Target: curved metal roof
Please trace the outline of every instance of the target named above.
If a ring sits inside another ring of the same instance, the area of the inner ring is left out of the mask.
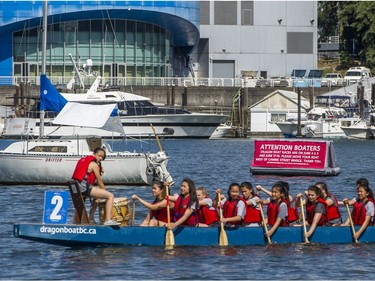
[[[175,1],[169,1],[169,7],[163,7],[159,4],[152,7],[142,6],[141,1],[138,6],[126,7],[120,4],[107,6],[103,5],[80,5],[68,6],[67,4],[61,5],[56,5],[54,0],[49,6],[49,14],[54,14],[48,16],[48,24],[76,20],[101,19],[118,19],[142,21],[160,26],[170,32],[173,37],[173,45],[179,48],[188,55],[198,44],[199,36],[199,31],[196,23],[178,15],[179,12],[182,15],[186,14],[190,15],[193,13],[188,13],[183,9],[174,9],[170,6],[177,5]],[[24,20],[16,21],[19,17],[15,16],[11,19],[8,18],[8,24],[5,24],[0,27],[0,33],[11,32],[34,27],[41,26],[42,16],[40,6],[22,18]],[[37,1],[35,5],[41,5],[42,1]],[[191,7],[194,12],[199,12],[199,10]],[[197,15],[192,16],[196,21]],[[70,3],[77,3],[77,1],[70,1]],[[144,4],[148,1],[142,1]]]

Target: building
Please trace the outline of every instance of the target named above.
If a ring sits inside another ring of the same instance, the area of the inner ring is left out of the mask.
[[[47,76],[71,77],[73,69],[69,54],[82,64],[89,58],[94,62],[93,70],[105,77],[188,77],[231,78],[240,77],[245,71],[255,71],[258,76],[268,77],[277,76],[288,76],[295,69],[315,69],[317,62],[317,1],[67,1],[48,1]],[[23,76],[39,77],[41,70],[43,1],[15,1],[0,1],[0,38],[2,38],[2,50],[0,54],[0,77]]]
[[[276,90],[251,106],[249,107],[250,115],[250,131],[253,133],[281,133],[281,129],[274,123],[280,121],[285,121],[289,119],[298,120],[298,94],[292,91]],[[310,107],[310,102],[305,98],[301,96],[301,116],[305,116]]]
[[[71,76],[74,69],[68,54],[73,54],[74,59],[83,63],[89,58],[94,62],[94,69],[104,77],[162,77],[180,75],[186,68],[186,59],[199,42],[199,2],[189,1],[48,1],[47,76]],[[0,36],[2,40],[2,50],[0,54],[0,76],[39,76],[41,70],[43,1],[33,1],[32,6],[30,1],[0,1]]]

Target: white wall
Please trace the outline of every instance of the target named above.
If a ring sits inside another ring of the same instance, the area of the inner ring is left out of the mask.
[[[259,71],[263,70],[268,72],[268,77],[275,76],[290,76],[293,69],[316,69],[317,63],[317,1],[254,1],[254,26],[243,26],[239,25],[241,21],[238,19],[238,25],[213,25],[213,16],[210,25],[201,25],[200,30],[201,38],[209,38],[209,56],[214,60],[235,60],[235,75],[239,76],[242,70],[255,70]],[[314,39],[313,54],[287,54],[287,32],[313,32]],[[209,70],[209,77],[212,77],[212,66],[206,66]],[[309,21],[314,18],[313,26]],[[283,19],[280,25],[277,19]],[[209,64],[209,60],[205,63]]]

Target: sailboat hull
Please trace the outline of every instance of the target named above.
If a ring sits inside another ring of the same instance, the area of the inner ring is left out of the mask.
[[[0,184],[42,184],[65,185],[67,181],[71,178],[77,162],[82,157],[78,156],[48,155],[41,155],[37,156],[29,155],[18,155],[0,154]],[[146,155],[138,154],[129,154],[122,157],[108,157],[103,163],[104,169],[103,180],[107,185],[128,184],[140,185],[141,184],[147,184],[148,180],[148,176],[146,172],[147,168],[147,162]]]
[[[88,139],[40,140],[16,141],[0,152],[0,184],[14,185],[25,184],[42,184],[65,185],[70,180],[77,163],[80,158],[88,155],[92,155],[92,149],[101,146],[106,148],[106,158],[102,165],[104,171],[102,178],[106,185],[151,185],[154,179],[173,181],[170,176],[166,168],[168,162],[168,158],[164,152],[150,153],[145,153],[124,151],[114,152],[108,143],[98,138],[86,138]]]

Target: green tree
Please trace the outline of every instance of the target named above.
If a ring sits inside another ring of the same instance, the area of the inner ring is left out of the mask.
[[[362,65],[363,64],[373,69],[375,66],[375,12],[375,2],[369,1],[342,1],[339,6],[338,15],[338,20],[341,27],[341,36],[343,44],[341,50],[352,56],[353,60],[355,57],[360,60]]]
[[[325,41],[328,37],[334,35],[338,35],[338,14],[339,2],[337,1],[319,1],[318,4],[318,32],[319,42]]]

